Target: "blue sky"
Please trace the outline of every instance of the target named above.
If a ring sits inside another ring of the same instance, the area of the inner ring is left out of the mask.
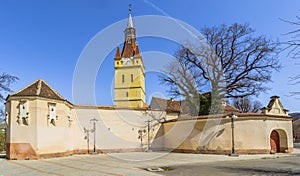
[[[72,103],[72,84],[74,72],[79,57],[85,47],[94,36],[109,26],[128,17],[128,3],[132,4],[133,16],[154,15],[166,15],[181,20],[197,29],[207,26],[219,25],[223,23],[230,25],[235,22],[242,23],[248,23],[255,29],[257,34],[263,34],[274,39],[287,40],[283,34],[296,28],[279,20],[280,18],[293,20],[299,14],[300,6],[300,1],[296,0],[259,0],[246,1],[234,0],[189,0],[185,1],[177,0],[154,0],[150,1],[142,0],[91,0],[87,1],[79,0],[75,1],[67,0],[63,1],[59,0],[8,0],[10,1],[0,0],[0,62],[0,72],[6,72],[17,76],[21,79],[11,87],[15,92],[39,78],[43,79]],[[295,65],[296,61],[288,57],[285,52],[279,56],[283,67],[280,72],[273,73],[273,82],[267,85],[272,89],[258,97],[265,106],[272,95],[279,95],[284,106],[292,112],[300,111],[300,100],[286,95],[291,91],[299,91],[300,85],[288,85],[289,77],[299,73],[299,66]],[[112,51],[101,65],[95,82],[95,92],[98,105],[112,105],[111,90],[113,74],[113,59],[114,51]],[[172,42],[152,37],[138,38],[139,45],[142,52],[155,51],[166,53],[173,55],[178,46]],[[168,97],[164,87],[160,85],[156,74],[149,72],[146,76],[147,102],[152,94]],[[141,30],[137,27],[137,36]],[[123,29],[118,32],[123,36]],[[99,49],[104,45],[104,40]]]

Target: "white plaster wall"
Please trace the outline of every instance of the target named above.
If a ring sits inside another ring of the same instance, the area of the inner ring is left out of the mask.
[[[37,102],[34,98],[33,100],[25,99],[28,101],[28,105],[29,111],[28,109],[29,115],[29,126],[17,123],[19,111],[19,107],[18,107],[20,100],[18,99],[12,99],[12,100],[6,104],[11,107],[6,107],[6,109],[10,111],[8,120],[9,122],[9,127],[7,132],[9,133],[8,138],[6,142],[9,143],[30,143],[34,149],[37,149],[37,133],[36,126],[37,122],[36,117],[38,107],[37,106]]]
[[[71,139],[72,132],[70,124],[68,120],[68,116],[69,108],[64,102],[52,100],[47,100],[41,99],[37,101],[38,108],[37,111],[37,140],[38,144],[37,151],[39,154],[43,154],[55,152],[65,152],[69,151],[73,149],[72,143],[72,137]],[[51,103],[56,103],[56,117],[57,115],[56,125],[48,124],[49,111],[48,104]]]
[[[27,99],[29,104],[29,125],[19,125],[17,122],[19,99],[11,99],[6,105],[9,115],[8,142],[13,143],[30,143],[39,154],[66,152],[74,150],[87,150],[87,142],[83,128],[92,129],[94,124],[89,121],[94,117],[99,121],[96,125],[96,143],[97,149],[110,150],[116,150],[137,149],[145,146],[141,146],[138,131],[143,129],[147,132],[143,134],[143,143],[146,144],[148,136],[147,129],[147,121],[150,121],[150,141],[154,140],[153,147],[160,148],[196,150],[200,148],[211,150],[231,150],[231,126],[230,119],[215,119],[189,120],[165,123],[162,127],[157,120],[171,119],[175,119],[177,115],[173,114],[167,116],[165,112],[155,111],[121,109],[103,108],[87,106],[76,106],[71,110],[72,122],[69,122],[70,110],[70,106],[66,102],[43,99]],[[292,124],[290,120],[283,118],[263,116],[242,116],[235,120],[235,143],[236,149],[270,149],[270,135],[272,130],[281,130],[285,131],[288,141],[287,147],[293,147],[292,136]],[[49,114],[48,103],[56,103],[57,114],[58,118],[56,126],[48,125],[47,118]],[[94,133],[90,133],[90,148],[91,150],[94,142]]]
[[[206,119],[200,120],[190,120],[167,123],[163,125],[164,131],[164,147],[167,149],[178,149],[195,150],[198,148],[208,150],[231,150],[231,124],[230,119],[223,118],[221,121],[214,119],[207,121]],[[241,117],[234,121],[235,143],[235,148],[244,150],[257,149],[259,150],[270,149],[270,135],[272,130],[277,129],[281,129],[286,132],[288,141],[288,147],[293,147],[292,139],[291,122],[290,120],[264,117]]]
[[[145,116],[145,111],[141,110],[119,109],[115,110],[111,109],[100,109],[89,107],[82,107],[74,109],[75,122],[74,125],[77,124],[77,127],[73,127],[74,131],[74,134],[82,133],[84,127],[88,129],[93,129],[93,124],[89,121],[93,118],[96,118],[98,121],[96,125],[96,145],[98,149],[110,150],[119,149],[134,149],[141,148],[141,144],[140,139],[138,139],[139,134],[137,133],[141,129],[146,129],[147,125],[147,120],[151,119],[151,114],[155,116],[163,114],[160,112],[146,112],[149,114]],[[158,130],[157,125],[154,127],[152,122],[151,127],[151,140],[153,139],[154,133]],[[83,144],[75,140],[74,144],[75,144],[74,148],[80,148],[85,146],[87,144]],[[92,144],[94,140],[94,132],[89,137]],[[147,136],[144,133],[143,137],[143,141],[145,141]]]

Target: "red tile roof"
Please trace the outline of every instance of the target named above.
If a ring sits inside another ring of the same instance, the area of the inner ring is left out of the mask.
[[[162,109],[168,112],[181,112],[181,108],[180,101],[177,101],[169,99],[165,99],[156,97],[152,97],[151,104],[150,102],[150,107],[154,109]]]
[[[117,52],[116,50],[115,58],[117,59],[121,58],[120,49],[120,47],[117,47]]]
[[[233,112],[234,113],[242,113],[242,111],[232,106],[227,103],[226,104],[226,105],[224,109],[224,113],[229,113]]]
[[[66,100],[66,99],[62,97],[59,93],[49,86],[44,80],[40,79],[39,79],[22,89],[17,92],[13,93],[14,94],[9,95],[9,97],[24,96],[35,96],[52,99],[59,100]]]
[[[186,112],[189,112],[189,102],[188,104],[185,100],[181,101],[174,100],[170,99],[165,99],[156,97],[152,97],[151,104],[150,102],[150,107],[153,108],[161,109],[165,110],[169,112],[182,112],[184,108]],[[238,109],[226,103],[226,105],[224,109],[224,113],[240,113],[242,112]]]

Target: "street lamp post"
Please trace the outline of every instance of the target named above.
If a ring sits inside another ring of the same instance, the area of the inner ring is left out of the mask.
[[[233,113],[232,112],[231,116],[227,115],[226,118],[231,118],[231,127],[232,131],[231,129],[232,135],[232,147],[231,154],[228,155],[231,156],[238,157],[239,155],[235,153],[235,149],[234,134],[234,119],[238,118],[238,116],[237,116]]]
[[[98,121],[95,117],[89,121],[92,122],[93,122],[93,126],[94,138],[94,149],[92,154],[97,154],[96,147],[96,124]]]

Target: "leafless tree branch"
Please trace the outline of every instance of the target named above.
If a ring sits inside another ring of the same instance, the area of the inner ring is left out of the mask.
[[[206,27],[202,29],[203,38],[200,38],[199,45],[192,44],[187,42],[176,54],[176,59],[181,63],[185,65],[192,74],[194,78],[201,77],[200,85],[198,81],[194,81],[197,85],[197,90],[201,92],[202,83],[209,83],[211,87],[212,98],[241,98],[253,95],[257,95],[261,92],[269,89],[263,84],[271,80],[271,75],[274,70],[279,70],[280,68],[277,55],[279,51],[279,42],[274,42],[263,35],[259,36],[254,36],[254,29],[250,28],[248,24],[238,24],[236,23],[230,26],[223,25],[210,28]],[[189,88],[182,82],[178,83],[179,77],[184,75],[177,75],[181,72],[176,71],[176,76],[174,75],[162,81],[172,86],[170,90],[174,95],[179,94],[179,89],[182,93],[181,96],[185,96],[188,91],[182,87]],[[174,74],[174,70],[169,69],[167,72],[171,75]]]

